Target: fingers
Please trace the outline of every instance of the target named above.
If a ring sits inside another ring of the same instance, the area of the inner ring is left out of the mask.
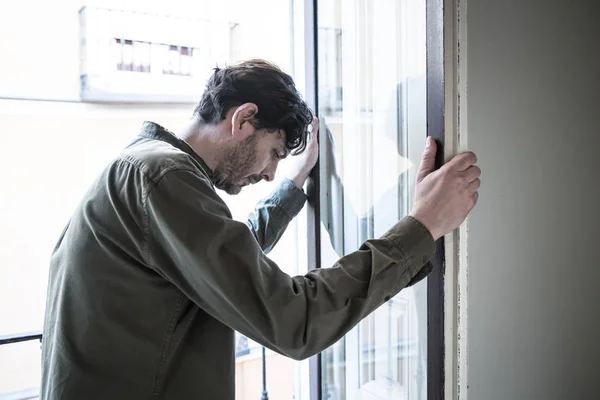
[[[314,116],[312,121],[308,127],[308,144],[312,144],[316,142],[318,143],[319,133],[319,122],[318,117]]]
[[[448,164],[450,167],[459,171],[464,171],[466,170],[477,162],[477,156],[472,152],[467,152],[456,155]]]
[[[318,133],[319,129],[319,119],[315,116],[312,121],[311,123],[312,129],[311,128],[310,132],[316,135]]]
[[[417,177],[417,182],[421,182],[424,178],[435,170],[435,159],[437,148],[436,142],[431,137],[427,137],[426,147],[423,153],[421,163]]]
[[[468,190],[471,195],[473,195],[477,194],[478,189],[479,190],[481,183],[480,179],[476,179],[469,183]]]
[[[473,182],[481,176],[481,170],[479,167],[475,166],[471,166],[464,172],[466,180],[469,183]]]

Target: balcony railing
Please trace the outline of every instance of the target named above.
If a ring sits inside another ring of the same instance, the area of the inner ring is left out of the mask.
[[[34,340],[38,340],[41,341],[42,337],[41,331],[31,331],[33,332],[18,333],[6,335],[0,335],[0,345],[10,344],[15,343]]]
[[[31,332],[27,332],[4,335],[0,335],[0,346],[5,345],[29,341],[39,340],[41,343],[42,337],[41,331],[33,331]],[[25,400],[38,399],[40,395],[40,391],[39,388],[28,388],[28,389],[15,392],[0,394],[0,400]]]
[[[38,340],[42,341],[42,331],[33,331],[31,332],[17,333],[5,335],[0,335],[0,346],[22,342]],[[38,399],[40,395],[40,391],[39,388],[31,388],[22,391],[0,394],[0,400],[23,400]],[[245,336],[240,335],[237,340],[235,352],[236,359],[251,353],[251,349],[249,345],[248,340]],[[261,400],[268,400],[268,392],[266,386],[266,361],[265,348],[262,346],[262,385]]]

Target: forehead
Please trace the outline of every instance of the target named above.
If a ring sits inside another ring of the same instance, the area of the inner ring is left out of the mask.
[[[263,143],[271,145],[281,150],[285,150],[285,134],[283,130],[278,130],[280,131],[272,132],[264,131],[260,139]]]

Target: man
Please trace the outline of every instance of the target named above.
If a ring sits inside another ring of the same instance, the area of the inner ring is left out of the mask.
[[[315,270],[304,276],[290,277],[265,256],[306,201],[301,189],[317,158],[317,131],[309,135],[309,127],[318,127],[290,77],[264,61],[254,60],[215,70],[196,109],[191,125],[178,137],[154,123],[145,123],[139,138],[106,168],[84,197],[52,254],[43,344],[42,399],[234,399],[234,330],[287,356],[300,360],[324,350],[397,292],[423,278],[432,269],[429,260],[434,251],[434,241],[460,225],[477,200],[480,173],[473,153],[462,154],[434,173],[435,143],[429,139],[419,174],[413,211],[380,239],[367,241],[358,251],[345,256],[331,268]],[[246,185],[273,178],[280,158],[304,151],[289,176],[256,210],[247,226],[234,220],[213,186],[235,195]]]

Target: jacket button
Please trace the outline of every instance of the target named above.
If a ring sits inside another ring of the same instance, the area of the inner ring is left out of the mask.
[[[384,298],[384,299],[386,302],[390,300],[391,296],[389,296],[389,295]]]

